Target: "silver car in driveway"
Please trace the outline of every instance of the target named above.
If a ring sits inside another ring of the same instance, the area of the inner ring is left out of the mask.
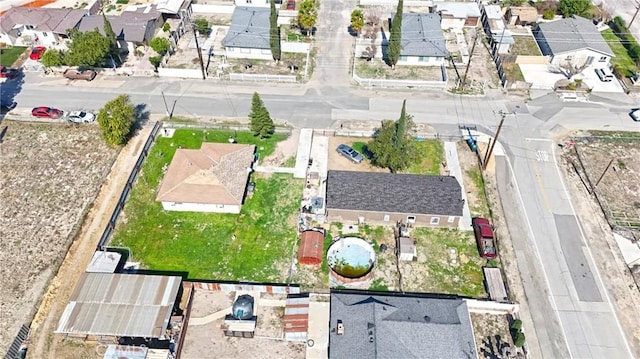
[[[347,158],[355,163],[361,163],[364,159],[364,157],[358,152],[351,147],[347,145],[343,144],[341,144],[336,149],[338,153]]]

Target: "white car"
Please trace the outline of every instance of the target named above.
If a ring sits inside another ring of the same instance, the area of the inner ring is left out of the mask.
[[[638,108],[633,110],[630,112],[630,116],[633,120],[637,122],[640,121],[640,108]]]
[[[73,111],[68,114],[67,119],[72,122],[77,123],[90,123],[94,121],[95,119],[95,115],[91,113],[83,111]]]

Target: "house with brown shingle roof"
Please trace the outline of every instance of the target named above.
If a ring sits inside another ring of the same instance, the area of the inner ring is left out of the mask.
[[[81,9],[35,8],[21,7],[12,7],[0,16],[0,42],[9,45],[32,45],[55,46],[59,43],[61,38],[67,38],[67,32],[72,29],[77,29],[80,22],[83,17],[89,15],[89,10]]]
[[[162,203],[164,210],[171,211],[183,211],[229,213],[239,213],[244,200],[251,167],[254,160],[255,146],[246,144],[210,143],[203,143],[200,149],[177,149],[159,189],[156,200]]]

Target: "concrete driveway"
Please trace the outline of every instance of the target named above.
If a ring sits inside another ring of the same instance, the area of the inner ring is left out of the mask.
[[[311,80],[327,86],[344,86],[350,84],[350,59],[353,55],[353,45],[355,40],[348,32],[348,27],[350,24],[350,15],[357,5],[357,1],[353,0],[322,0],[319,6],[316,39],[315,45],[318,49],[316,57],[316,61],[317,65]]]
[[[557,73],[550,73],[548,64],[519,64],[522,73],[524,77],[526,82],[532,83],[532,89],[542,89],[549,90],[553,89],[556,82],[562,79],[567,79],[564,75]]]
[[[592,92],[622,93],[624,93],[623,89],[617,78],[615,78],[609,82],[605,82],[601,81],[595,72],[595,68],[589,67],[582,71],[580,75],[583,79],[584,83],[588,85],[592,90]]]

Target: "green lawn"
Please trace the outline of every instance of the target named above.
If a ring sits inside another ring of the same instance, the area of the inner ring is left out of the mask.
[[[510,52],[511,55],[536,56],[542,56],[535,39],[531,36],[513,36],[515,42],[512,46]]]
[[[503,63],[503,69],[507,78],[508,81],[525,81],[525,79],[518,64],[516,63]]]
[[[11,67],[18,58],[26,49],[26,47],[13,46],[15,47],[11,47],[5,48],[0,49],[0,65],[4,66]]]
[[[477,298],[486,296],[483,281],[482,266],[486,264],[486,260],[480,257],[471,231],[464,231],[443,229],[415,228],[411,235],[417,240],[418,262],[412,265],[421,266],[411,273],[417,278],[407,278],[404,290],[426,292],[454,294]],[[458,266],[451,265],[449,261],[449,251],[452,247],[456,249],[458,254],[457,258]]]
[[[618,72],[625,76],[630,76],[634,74],[638,71],[637,67],[625,48],[622,44],[619,39],[611,29],[608,29],[601,32],[602,36],[611,48],[615,55],[611,60],[613,67],[617,69]]]
[[[419,155],[422,160],[421,162],[410,166],[405,172],[413,174],[440,175],[440,167],[444,160],[444,155],[443,142],[436,140],[423,140],[416,143],[416,144]]]
[[[441,163],[444,162],[444,151],[442,142],[437,140],[423,140],[421,141],[416,141],[416,145],[421,162],[413,164],[405,171],[402,173],[420,174],[435,175],[439,175]],[[365,142],[354,142],[351,146],[357,151],[362,154],[365,158],[370,159],[370,155],[367,150]]]
[[[286,277],[292,246],[296,239],[296,215],[298,210],[303,181],[294,179],[289,175],[254,176],[256,187],[253,197],[246,201],[240,215],[164,211],[160,203],[155,201],[157,189],[162,178],[162,168],[170,162],[178,146],[185,148],[199,148],[202,142],[226,142],[229,137],[234,135],[238,143],[252,143],[257,145],[257,151],[263,157],[273,152],[277,142],[286,136],[278,135],[271,139],[261,141],[248,133],[228,131],[177,130],[173,138],[158,138],[147,159],[124,209],[124,215],[117,227],[111,245],[126,246],[132,250],[134,258],[150,269],[172,271],[189,271],[189,277],[202,279],[269,281],[283,281]],[[236,239],[230,240],[235,233]]]

